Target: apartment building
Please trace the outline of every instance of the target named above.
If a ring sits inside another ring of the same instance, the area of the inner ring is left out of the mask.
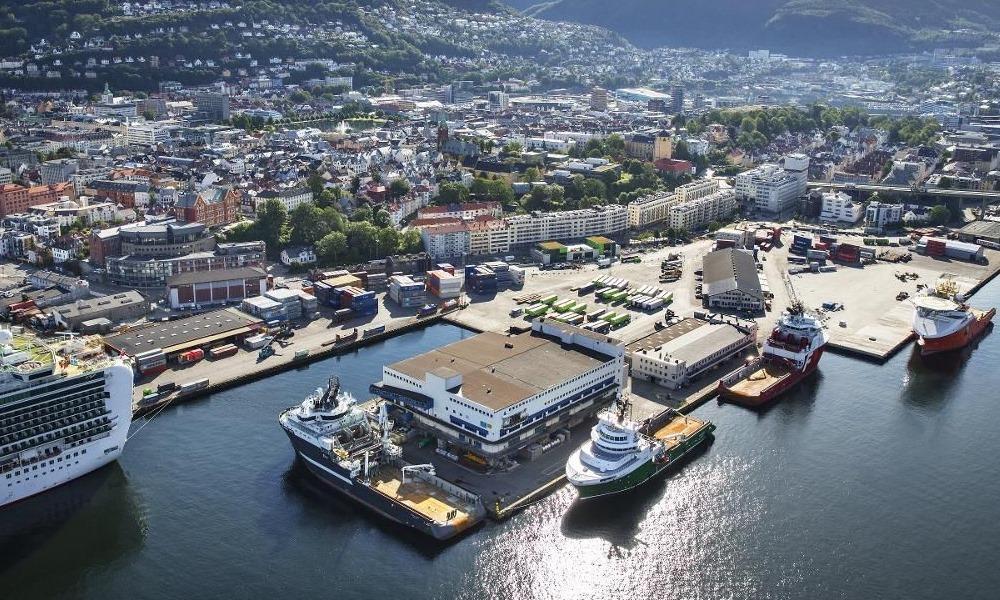
[[[724,189],[712,194],[676,204],[670,208],[669,225],[672,229],[691,231],[703,227],[712,221],[726,219],[736,211],[738,207],[735,193],[729,189]]]
[[[735,194],[741,200],[751,200],[758,212],[775,215],[780,214],[795,206],[799,198],[806,193],[808,185],[809,158],[801,154],[790,154],[784,158],[784,165],[766,164],[738,175],[735,182]]]
[[[628,217],[628,224],[630,228],[637,229],[668,219],[670,208],[681,201],[679,196],[672,192],[657,192],[633,201],[627,205]]]
[[[827,192],[822,195],[822,202],[820,216],[820,220],[826,222],[839,222],[851,224],[857,223],[865,213],[862,204],[856,202],[847,194],[843,192]]]
[[[609,235],[626,230],[628,226],[628,209],[624,206],[611,205],[603,207],[515,216],[506,219],[510,230],[510,243],[512,247],[528,245],[547,240],[561,240],[582,238],[594,235]]]
[[[125,132],[126,142],[131,145],[135,145],[150,146],[165,142],[169,139],[169,130],[165,127],[159,124],[150,122],[130,122],[125,127]]]
[[[865,221],[866,227],[881,231],[888,225],[902,222],[904,213],[902,204],[892,204],[876,201],[871,201],[865,209]]]

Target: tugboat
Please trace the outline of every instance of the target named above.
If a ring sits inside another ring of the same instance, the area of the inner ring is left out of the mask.
[[[379,407],[378,416],[357,406],[349,394],[342,392],[339,380],[336,376],[330,378],[326,389],[318,389],[299,405],[287,409],[280,414],[279,422],[308,470],[331,487],[386,518],[441,540],[451,538],[481,521],[486,510],[477,495],[436,477],[433,465],[410,465],[402,461],[402,449],[389,439],[391,427],[384,402]]]
[[[917,335],[921,355],[926,355],[962,349],[967,346],[986,330],[996,312],[995,307],[984,311],[968,306],[957,292],[957,286],[951,281],[944,281],[927,294],[916,296],[912,301],[915,307],[912,325],[913,330]]]
[[[788,309],[763,345],[762,356],[746,366],[736,378],[720,380],[718,390],[721,398],[747,407],[759,407],[773,400],[809,375],[815,370],[829,340],[829,335],[821,321],[805,311],[801,303],[794,303]]]
[[[623,493],[640,486],[676,464],[693,449],[712,438],[715,427],[711,422],[702,421],[669,409],[645,423],[637,423],[631,419],[631,401],[624,393],[614,405],[598,414],[598,423],[592,428],[590,438],[569,457],[565,469],[568,481],[577,489],[580,500]]]

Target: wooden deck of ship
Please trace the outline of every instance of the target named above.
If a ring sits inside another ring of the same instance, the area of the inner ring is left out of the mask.
[[[372,482],[372,487],[431,520],[442,524],[450,522],[457,524],[470,519],[470,512],[465,502],[443,490],[421,480],[414,475],[409,476],[404,484],[401,470],[393,466],[383,466],[379,471],[378,475]]]
[[[760,369],[752,373],[746,378],[736,382],[729,387],[734,393],[747,396],[757,396],[773,386],[783,379],[789,376],[791,372],[790,368],[779,363],[770,362],[766,362]]]
[[[654,433],[653,437],[659,440],[665,440],[671,436],[682,434],[686,437],[692,437],[699,429],[705,425],[703,421],[684,415],[677,415],[666,424]],[[681,441],[675,438],[667,441],[668,446],[675,445]]]

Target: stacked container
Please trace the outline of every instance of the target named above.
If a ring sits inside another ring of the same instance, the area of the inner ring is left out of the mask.
[[[371,291],[367,291],[356,287],[348,286],[340,289],[340,305],[341,309],[347,308],[352,310],[353,314],[360,316],[368,316],[377,314],[378,308],[375,292]]]
[[[466,280],[467,288],[478,293],[482,293],[495,292],[497,288],[497,275],[493,270],[484,265],[466,266]]]
[[[460,298],[463,281],[460,277],[441,269],[428,272],[427,283],[427,290],[433,295],[441,299]]]
[[[414,282],[409,276],[397,275],[389,278],[389,297],[403,308],[421,307],[426,301],[426,296],[424,284]]]
[[[806,251],[812,248],[813,241],[812,236],[795,234],[793,239],[793,243],[789,251],[790,253],[802,255],[806,253]]]
[[[279,303],[283,306],[286,318],[290,320],[297,319],[302,316],[302,305],[297,292],[286,288],[279,288],[265,292],[264,297]]]

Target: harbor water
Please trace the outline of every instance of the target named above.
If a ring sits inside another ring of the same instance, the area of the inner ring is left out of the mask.
[[[119,463],[43,496],[0,511],[0,597],[8,600],[66,598],[133,598],[137,599],[314,597],[357,598],[909,598],[996,598],[1000,583],[1000,482],[996,467],[1000,446],[1000,333],[991,330],[970,353],[926,362],[908,348],[882,366],[827,353],[818,374],[768,410],[756,412],[711,401],[694,414],[717,423],[716,441],[667,477],[612,502],[574,504],[572,489],[563,488],[503,524],[489,523],[453,544],[440,545],[398,528],[322,488],[297,464],[276,415],[337,373],[347,390],[364,397],[383,365],[472,334],[440,325],[167,410],[131,440]],[[1000,281],[975,295],[973,305],[1000,306]]]

